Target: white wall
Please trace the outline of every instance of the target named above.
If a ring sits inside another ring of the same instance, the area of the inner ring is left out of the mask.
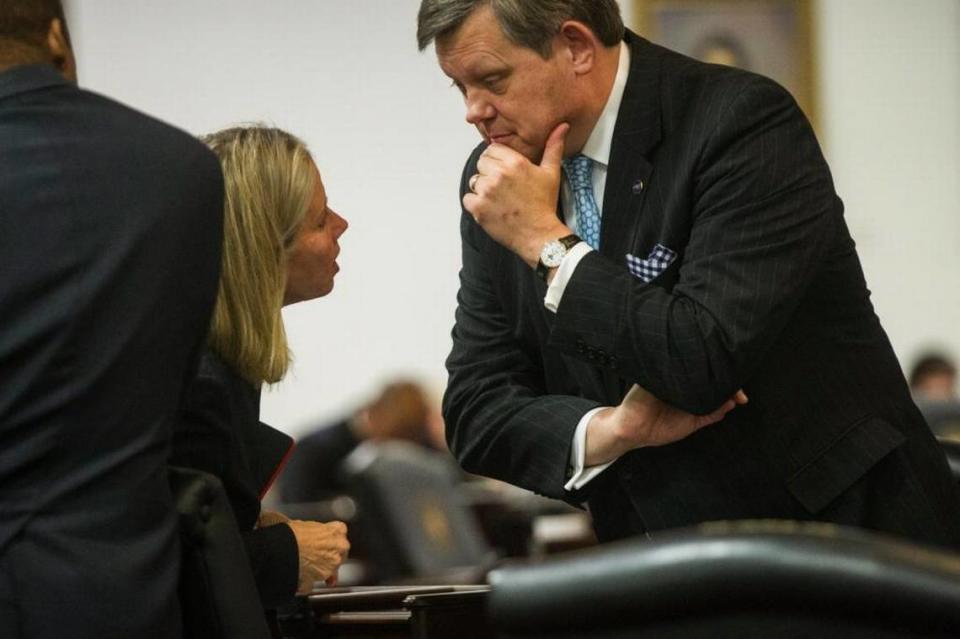
[[[866,273],[874,304],[904,366],[908,367],[920,348],[939,344],[960,357],[960,3],[956,0],[820,0],[818,18],[822,129],[826,151]]]
[[[74,0],[70,12],[83,83],[197,134],[241,121],[268,120],[303,137],[314,151],[333,205],[352,223],[342,240],[341,271],[331,296],[287,309],[287,326],[297,360],[289,378],[263,398],[263,418],[293,434],[351,408],[393,374],[412,374],[439,386],[445,381],[443,361],[449,349],[459,263],[457,184],[462,163],[477,137],[463,122],[462,102],[436,67],[433,51],[415,51],[416,0]],[[823,106],[821,110],[826,146],[879,310],[901,356],[910,356],[918,344],[939,336],[960,354],[960,300],[955,283],[960,275],[960,187],[956,178],[960,156],[960,4],[955,0],[823,0],[819,18]],[[633,3],[623,0],[628,24]]]
[[[412,374],[438,386],[446,382],[443,361],[449,350],[459,264],[459,172],[477,137],[463,122],[462,101],[436,67],[433,51],[418,53],[414,34],[418,0],[283,0],[269,3],[261,0],[83,0],[72,7],[82,85],[118,98],[197,134],[242,121],[267,120],[300,135],[312,147],[332,204],[351,224],[341,241],[340,273],[331,296],[286,309],[287,329],[297,360],[287,380],[263,396],[264,419],[293,432],[354,406],[392,374]]]

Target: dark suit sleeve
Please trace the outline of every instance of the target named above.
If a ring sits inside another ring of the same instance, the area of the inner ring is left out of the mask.
[[[299,576],[299,550],[292,530],[287,524],[279,524],[242,532],[242,534],[262,603],[268,610],[290,603],[296,592]]]
[[[714,127],[696,152],[690,176],[692,225],[688,244],[684,247],[678,281],[671,291],[635,279],[625,268],[594,252],[582,260],[565,290],[550,343],[577,358],[579,344],[616,356],[609,365],[626,379],[640,384],[668,403],[699,415],[713,410],[740,388],[781,332],[808,288],[837,232],[842,209],[812,130],[790,95],[771,81],[752,75],[719,91],[701,113],[705,125]]]
[[[462,263],[452,351],[447,361],[450,376],[444,400],[444,413],[449,447],[465,470],[501,479],[551,497],[575,500],[579,499],[563,490],[573,434],[581,416],[599,403],[574,396],[546,395],[543,372],[538,355],[517,340],[504,313],[504,302],[494,285],[494,269],[505,266],[499,261],[515,259],[498,248],[468,214],[463,213],[461,221]],[[466,181],[474,172],[476,160],[483,148],[478,148],[467,164],[461,186],[461,195],[466,189]]]

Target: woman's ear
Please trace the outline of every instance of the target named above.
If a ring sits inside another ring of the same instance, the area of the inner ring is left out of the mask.
[[[560,42],[569,58],[575,73],[580,74],[588,73],[595,66],[597,50],[600,44],[593,32],[581,22],[571,20],[562,24],[559,31]]]
[[[50,24],[46,40],[47,47],[51,57],[51,62],[66,79],[72,82],[77,83],[77,75],[75,58],[64,23],[58,18],[54,18]]]

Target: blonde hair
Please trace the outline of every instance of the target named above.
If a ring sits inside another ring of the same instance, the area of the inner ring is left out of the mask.
[[[312,159],[304,143],[285,131],[260,125],[253,125],[226,129],[201,138],[220,159],[225,179],[224,244],[219,290],[208,339],[209,347],[255,386],[279,381],[286,372],[291,358],[281,315],[286,283],[286,257],[309,206],[315,186]]]

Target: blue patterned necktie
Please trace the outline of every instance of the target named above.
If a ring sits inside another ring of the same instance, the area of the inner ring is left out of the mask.
[[[593,193],[592,176],[593,161],[580,153],[563,161],[563,166],[572,191],[577,213],[576,226],[577,234],[595,250],[599,248],[600,234],[600,212]]]

